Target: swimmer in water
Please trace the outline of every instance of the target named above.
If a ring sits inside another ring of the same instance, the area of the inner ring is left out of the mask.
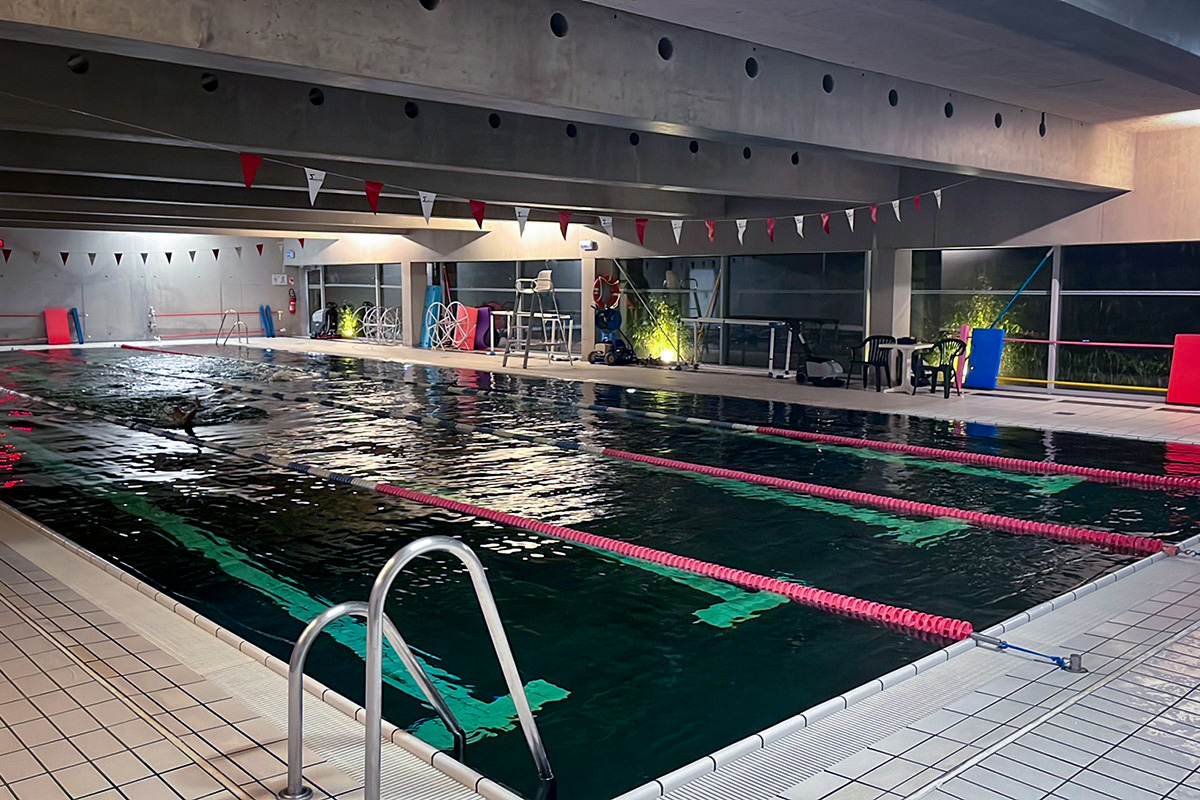
[[[193,397],[192,402],[190,406],[182,407],[176,406],[171,409],[171,414],[173,421],[187,433],[190,437],[195,437],[195,433],[193,427],[195,417],[201,407],[200,401],[197,397]]]

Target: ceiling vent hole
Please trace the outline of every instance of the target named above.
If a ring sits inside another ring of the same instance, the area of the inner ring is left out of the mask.
[[[1001,128],[1003,123],[1003,117],[1001,113],[997,112],[994,117],[994,124],[997,129]]]
[[[562,13],[556,12],[550,17],[550,29],[555,36],[561,38],[567,35],[569,28],[568,20]]]
[[[899,98],[897,90],[891,89],[888,94],[888,102],[890,106],[895,107],[898,105]]]
[[[1043,111],[1041,115],[1041,120],[1039,126],[1039,136],[1044,138],[1047,132],[1047,128],[1045,118],[1045,114]]]
[[[752,151],[750,147],[745,147],[742,152],[743,158],[749,160],[752,156]]]
[[[822,87],[825,93],[830,94],[834,91],[834,77],[830,74],[824,74],[822,81]]]
[[[87,57],[79,54],[73,54],[66,61],[69,70],[76,74],[85,74],[88,70],[90,65]]]
[[[636,147],[640,142],[640,135],[636,132],[631,132],[629,135],[629,142],[632,146]]]
[[[413,119],[417,118],[420,112],[418,104],[411,101],[405,102],[404,113],[409,119]]]
[[[663,36],[658,43],[658,53],[663,60],[670,60],[673,55],[673,44],[669,38]]]
[[[437,8],[440,0],[419,0],[420,4],[424,9],[428,11],[432,11]]]
[[[697,140],[692,140],[689,144],[689,151],[694,154],[698,153],[699,149],[699,144]]]
[[[325,101],[324,91],[319,88],[314,87],[309,90],[308,95],[308,101],[315,106],[321,106]]]
[[[793,166],[798,166],[800,162],[800,157],[798,151],[793,153],[791,156],[791,162]]]
[[[215,92],[219,87],[219,79],[214,75],[210,73],[202,73],[200,81],[200,85],[203,90],[207,92]]]
[[[496,113],[491,113],[488,118],[488,123],[492,129],[497,129],[501,126],[502,122],[500,115]]]
[[[947,119],[952,118],[954,111],[954,107],[951,102],[947,102],[944,107],[944,114]]]
[[[749,57],[745,63],[745,70],[748,77],[754,79],[759,73],[759,65],[755,57]]]
[[[569,138],[574,139],[578,136],[578,130],[576,124],[568,124],[565,129],[566,136]]]

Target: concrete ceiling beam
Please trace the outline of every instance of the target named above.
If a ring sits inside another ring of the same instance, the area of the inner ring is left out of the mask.
[[[176,0],[165,14],[162,0],[59,1],[9,4],[0,9],[0,36],[339,87],[570,121],[747,145],[810,146],[881,162],[1077,188],[1129,189],[1132,184],[1133,142],[1127,133],[1046,114],[1043,136],[1040,112],[870,72],[840,66],[718,35],[600,7],[582,0],[456,0],[426,12],[418,3],[353,0],[316,4],[302,0]],[[550,30],[551,14],[562,14],[570,27],[561,38]],[[664,38],[671,42],[671,59],[660,58],[659,43]],[[887,98],[893,89],[902,100],[893,108]],[[826,74],[832,81],[830,93],[822,89]]]

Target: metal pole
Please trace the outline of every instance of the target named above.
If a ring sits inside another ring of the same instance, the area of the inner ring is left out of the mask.
[[[1049,338],[1053,344],[1048,345],[1047,384],[1047,392],[1053,392],[1058,373],[1058,367],[1059,347],[1057,343],[1060,339],[1061,315],[1061,286],[1062,264],[1062,245],[1056,245],[1053,249],[1052,261],[1051,265],[1052,271],[1050,295]]]

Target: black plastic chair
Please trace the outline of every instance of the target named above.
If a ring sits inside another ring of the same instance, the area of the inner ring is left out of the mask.
[[[919,353],[921,359],[920,370],[915,372],[913,393],[915,394],[918,381],[928,379],[931,393],[936,391],[939,377],[943,378],[944,398],[949,398],[951,385],[953,383],[959,395],[963,394],[959,383],[958,360],[966,348],[966,342],[956,338],[944,338],[935,342],[933,348]],[[926,359],[933,360],[933,364],[924,363]]]
[[[858,346],[849,348],[851,358],[845,386],[849,387],[854,370],[856,366],[863,366],[863,388],[866,389],[868,384],[868,370],[873,367],[875,371],[875,384],[877,393],[882,391],[881,378],[886,374],[888,386],[891,387],[890,352],[883,346],[897,343],[895,337],[888,335],[877,335],[868,337]]]

